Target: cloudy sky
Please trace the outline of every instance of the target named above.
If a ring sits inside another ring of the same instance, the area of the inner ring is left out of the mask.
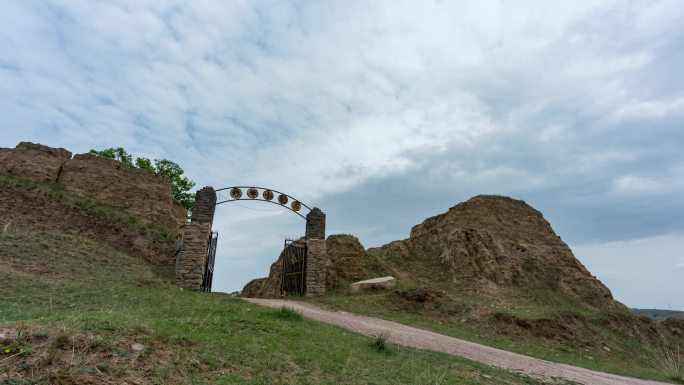
[[[407,237],[411,226],[477,194],[501,194],[523,199],[542,211],[579,259],[628,306],[684,309],[684,19],[684,2],[678,1],[359,1],[205,1],[0,1],[0,147],[12,147],[24,139],[79,152],[122,145],[135,155],[176,160],[199,187],[251,184],[282,190],[328,213],[328,233],[355,233],[368,248]],[[303,219],[262,202],[219,205],[215,224],[220,240],[214,289],[224,291],[239,290],[249,279],[265,275],[286,238],[303,234]]]

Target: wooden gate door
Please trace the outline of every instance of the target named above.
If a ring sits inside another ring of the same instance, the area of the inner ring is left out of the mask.
[[[283,277],[281,290],[283,294],[290,294],[303,295],[305,291],[305,271],[307,252],[306,244],[296,243],[290,240],[286,240],[285,245],[283,261]]]

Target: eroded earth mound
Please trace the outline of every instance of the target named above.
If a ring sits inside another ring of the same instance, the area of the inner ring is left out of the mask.
[[[408,264],[415,265],[415,261],[437,262],[433,269],[445,268],[451,281],[455,284],[466,284],[479,287],[481,292],[489,292],[496,298],[498,288],[504,287],[525,290],[532,289],[549,290],[563,296],[569,297],[602,309],[624,306],[614,300],[609,289],[588,271],[575,257],[570,249],[553,230],[540,212],[522,201],[500,196],[479,195],[450,208],[447,212],[427,219],[422,223],[413,227],[408,239],[393,242],[381,247],[370,249],[369,253],[376,256],[386,265],[393,267],[393,273],[406,280],[425,280],[425,268],[401,268]]]

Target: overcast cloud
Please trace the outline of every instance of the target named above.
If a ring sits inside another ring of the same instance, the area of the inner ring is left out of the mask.
[[[262,185],[284,191],[328,213],[328,233],[355,233],[367,247],[407,237],[411,226],[479,193],[496,193],[521,198],[541,210],[578,257],[628,306],[684,309],[684,154],[684,26],[684,4],[680,1],[578,1],[366,2],[232,1],[200,2],[124,1],[0,1],[0,146],[12,147],[24,139],[81,152],[121,145],[138,156],[175,159],[200,186]],[[214,228],[221,234],[214,288],[226,291],[239,290],[249,279],[264,275],[282,247],[283,237],[303,234],[303,220],[270,205],[248,202],[220,206]]]

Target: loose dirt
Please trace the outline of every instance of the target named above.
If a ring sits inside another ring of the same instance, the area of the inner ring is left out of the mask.
[[[638,379],[594,371],[565,364],[555,363],[470,342],[428,331],[377,318],[362,316],[340,311],[335,312],[324,310],[312,304],[285,300],[244,298],[248,302],[258,305],[274,308],[289,307],[312,319],[337,326],[368,336],[389,332],[391,342],[408,347],[436,351],[459,356],[506,370],[518,372],[543,381],[556,382],[560,380],[566,380],[588,385],[631,385],[664,384],[660,382]]]

